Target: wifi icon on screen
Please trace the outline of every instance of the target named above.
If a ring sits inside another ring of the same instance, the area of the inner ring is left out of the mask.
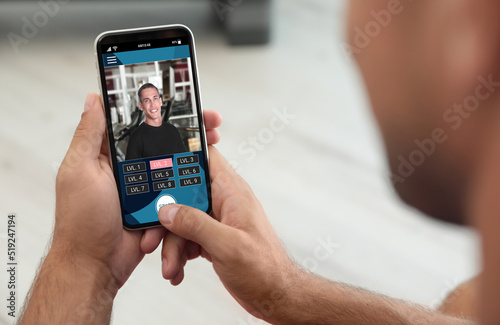
[[[118,47],[119,46],[114,46],[112,47],[114,52],[115,51],[116,51]]]

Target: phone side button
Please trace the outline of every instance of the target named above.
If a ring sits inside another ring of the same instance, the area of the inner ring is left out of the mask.
[[[96,78],[97,83],[97,87],[99,90],[99,94],[102,95],[101,92],[101,87],[99,77],[98,75]]]

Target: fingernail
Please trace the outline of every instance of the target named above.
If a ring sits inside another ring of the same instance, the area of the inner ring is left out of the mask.
[[[166,279],[167,262],[166,258],[162,258],[162,276]]]
[[[161,213],[159,216],[161,222],[165,224],[169,224],[173,223],[173,221],[179,209],[179,206],[173,205],[171,206],[166,206],[161,209],[167,209],[167,212],[165,213]]]
[[[96,98],[96,96],[92,94],[88,94],[88,95],[85,102],[84,108],[84,112],[86,112],[92,108],[95,102]]]

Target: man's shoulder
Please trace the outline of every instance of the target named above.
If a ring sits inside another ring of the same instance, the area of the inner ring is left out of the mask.
[[[173,130],[177,131],[177,128],[172,124],[168,122],[163,122],[162,127],[165,129],[169,130]]]
[[[134,137],[138,136],[139,134],[144,132],[145,127],[144,126],[145,122],[143,122],[132,131],[130,136],[131,138]]]
[[[164,121],[163,124],[164,127],[175,128],[175,126],[169,122]]]

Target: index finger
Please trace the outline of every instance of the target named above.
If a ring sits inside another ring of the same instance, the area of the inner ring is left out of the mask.
[[[222,124],[222,117],[218,111],[212,110],[204,110],[203,114],[205,126],[206,130],[209,130],[214,129],[218,127]]]

